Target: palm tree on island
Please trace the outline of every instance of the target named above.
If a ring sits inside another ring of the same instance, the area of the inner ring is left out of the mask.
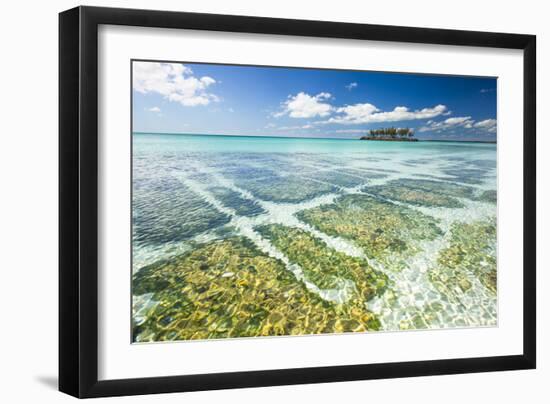
[[[390,127],[388,128],[373,129],[369,130],[368,135],[363,136],[359,139],[364,140],[373,140],[396,141],[418,141],[418,139],[414,137],[414,131],[410,128],[400,128]]]

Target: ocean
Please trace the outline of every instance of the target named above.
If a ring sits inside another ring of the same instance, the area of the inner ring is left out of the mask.
[[[133,339],[137,342],[222,338],[497,326],[496,206],[496,144],[467,142],[396,142],[331,139],[133,133],[132,140],[132,238]]]

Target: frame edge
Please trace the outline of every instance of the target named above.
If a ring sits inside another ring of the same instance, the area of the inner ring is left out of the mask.
[[[523,305],[523,355],[532,370],[536,368],[536,270],[536,144],[536,35],[528,35],[526,39],[526,43],[524,47],[524,104],[523,108],[524,118],[524,157],[524,204],[523,209],[524,227],[523,250]]]
[[[79,178],[79,162],[78,158],[79,140],[79,50],[80,11],[78,7],[59,13],[59,68],[59,174],[59,313],[59,337],[58,370],[59,374],[58,387],[60,391],[78,397],[80,368],[79,353],[79,277],[78,252],[79,228],[78,224],[79,206],[78,198]]]

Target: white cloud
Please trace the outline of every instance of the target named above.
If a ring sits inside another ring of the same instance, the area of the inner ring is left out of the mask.
[[[184,106],[190,106],[207,105],[211,102],[220,101],[217,96],[207,91],[209,87],[216,83],[216,79],[206,76],[200,78],[193,76],[192,70],[182,64],[174,63],[138,62],[134,62],[133,67],[133,89],[143,94],[152,93],[160,94],[170,101],[174,102],[178,102]]]
[[[337,130],[333,130],[332,132],[336,133],[351,134],[355,134],[360,133],[365,134],[369,131],[366,129],[341,129]]]
[[[460,127],[471,128],[475,121],[471,119],[471,116],[467,116],[463,117],[454,117],[448,118],[442,121],[436,122],[431,120],[427,122],[425,126],[419,128],[419,132],[436,131],[440,131],[452,129]]]
[[[470,122],[471,118],[470,116],[465,116],[467,117],[453,117],[449,118],[444,121],[443,122],[448,125],[461,125],[466,124],[469,120]]]
[[[312,96],[303,92],[301,92],[293,96],[291,94],[286,101],[282,103],[283,110],[272,115],[276,117],[287,115],[293,118],[310,118],[318,116],[323,117],[329,115],[333,107],[325,101],[331,97],[331,94],[326,92],[322,92],[314,96]]]
[[[160,108],[155,106],[156,107],[153,107],[146,109],[147,111],[155,113],[160,113],[161,111],[161,109]]]
[[[278,130],[299,130],[312,129],[314,126],[311,124],[304,124],[306,125],[287,126],[279,126],[281,127],[270,126]]]
[[[453,130],[459,128],[470,130],[477,130],[475,129],[486,131],[490,133],[496,132],[496,126],[497,122],[496,119],[488,119],[477,122],[469,116],[464,117],[455,117],[449,118],[443,121],[436,122],[429,120],[424,127],[419,128],[419,132],[426,132],[431,131],[439,133],[444,131]]]
[[[391,122],[433,118],[447,113],[447,106],[439,104],[432,108],[424,108],[420,110],[416,110],[412,111],[408,108],[404,106],[397,106],[391,111],[382,111],[372,104],[368,103],[358,104],[345,106],[336,109],[336,112],[341,115],[330,118],[326,123],[353,124],[378,123],[385,122]]]
[[[480,121],[472,125],[476,128],[487,130],[487,131],[492,133],[496,133],[497,129],[497,120],[495,119],[485,119],[487,120]]]
[[[348,91],[350,91],[358,86],[358,83],[354,82],[353,82],[349,83],[349,84],[345,86]]]
[[[496,119],[485,119],[487,120],[480,121],[476,123],[475,123],[474,127],[485,128],[489,128],[495,126],[496,126],[497,122]]]

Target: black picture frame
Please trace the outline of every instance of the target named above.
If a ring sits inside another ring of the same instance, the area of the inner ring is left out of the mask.
[[[524,369],[534,369],[536,365],[536,222],[536,36],[528,35],[420,28],[238,16],[110,8],[78,7],[59,13],[59,307],[59,391],[81,398],[283,385],[495,371]],[[518,49],[523,51],[524,69],[523,109],[524,175],[523,216],[524,222],[523,249],[523,351],[521,355],[306,368],[210,374],[202,374],[99,381],[98,376],[98,126],[98,30],[99,24],[316,37],[447,45]]]

